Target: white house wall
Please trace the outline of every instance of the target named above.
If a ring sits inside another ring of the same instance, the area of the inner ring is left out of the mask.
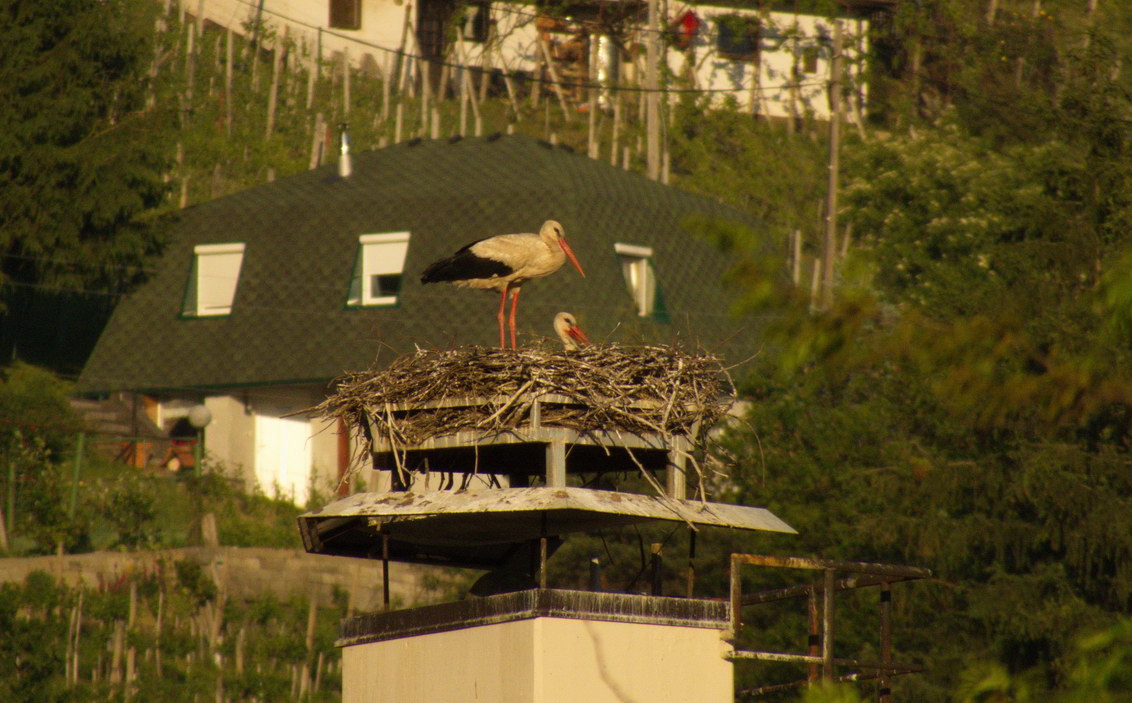
[[[240,399],[232,396],[213,396],[205,399],[204,403],[212,415],[212,420],[205,430],[205,449],[208,460],[217,463],[227,475],[241,478],[248,489],[254,487],[254,418],[245,411],[246,407]]]
[[[318,418],[309,420],[310,433],[311,459],[310,473],[311,483],[323,499],[328,500],[338,486],[338,460],[339,445],[338,426],[336,421]],[[363,461],[360,457],[353,457],[357,459],[349,468],[352,476],[359,476],[369,472],[355,472],[356,464],[361,463],[368,469],[368,460]],[[352,443],[350,449],[353,458]]]
[[[694,60],[694,88],[708,91],[713,105],[720,106],[730,94],[742,108],[775,117],[808,116],[819,119],[829,119],[830,45],[819,38],[832,36],[832,20],[824,17],[701,5],[669,5],[669,20],[690,8],[703,22],[689,52],[669,47],[666,58],[672,75],[685,75],[687,60]],[[328,0],[263,0],[262,20],[278,34],[283,25],[288,25],[288,36],[301,47],[296,60],[306,61],[318,54],[325,60],[347,49],[354,64],[370,66],[380,75],[388,75],[400,45],[406,5],[390,0],[362,0],[360,30],[330,29]],[[536,69],[540,53],[533,6],[493,2],[492,16],[499,39],[498,49],[483,57],[484,45],[465,40],[452,48],[450,62],[532,73]],[[718,18],[728,15],[764,18],[757,77],[754,62],[720,57],[715,46]],[[842,19],[847,75],[853,86],[849,114],[859,116],[865,93],[860,59],[866,49],[867,20]],[[256,2],[245,0],[185,0],[185,8],[190,14],[199,11],[209,20],[243,34],[245,25],[256,15]],[[820,47],[817,65],[812,73],[801,72],[797,81],[790,80],[807,47]],[[409,31],[405,52],[416,53],[415,36]],[[410,21],[416,26],[415,3],[410,9]],[[624,76],[633,74],[632,65],[625,65]]]
[[[406,7],[391,0],[361,0],[361,30],[329,28],[329,0],[263,0],[261,20],[277,37],[287,27],[288,38],[300,46],[299,61],[319,55],[326,60],[346,50],[355,64],[369,63],[384,75],[393,54],[389,51],[399,48]],[[184,0],[185,10],[194,16],[199,11],[205,19],[244,35],[257,13],[257,2],[249,0]],[[411,21],[417,23],[413,5]]]
[[[289,418],[270,412],[255,415],[255,474],[257,484],[268,496],[287,499],[304,506],[309,496],[309,483],[311,462],[310,423],[304,418]]]
[[[207,397],[204,402],[212,414],[212,420],[205,431],[205,449],[208,462],[229,476],[242,479],[247,489],[255,489],[268,496],[286,498],[304,506],[309,496],[312,485],[325,498],[337,485],[339,444],[335,423],[299,415],[292,417],[284,416],[313,406],[322,399],[309,390],[287,389],[260,389],[251,393]]]
[[[670,71],[677,76],[687,75],[687,61],[694,61],[694,88],[708,90],[713,105],[721,105],[728,96],[733,96],[742,108],[772,117],[807,116],[828,121],[830,114],[828,84],[831,74],[831,50],[834,21],[825,17],[696,5],[672,6],[670,11],[674,17],[686,10],[692,10],[703,22],[689,50],[668,49],[667,58]],[[763,18],[757,70],[755,61],[734,60],[720,55],[716,46],[719,18],[736,15],[756,19]],[[868,29],[867,20],[841,19],[846,75],[863,95],[863,71],[860,65]],[[807,49],[816,50],[818,59],[813,71],[805,73],[803,56]],[[798,73],[797,81],[792,79],[796,69]],[[796,113],[791,108],[792,100],[796,106]]]

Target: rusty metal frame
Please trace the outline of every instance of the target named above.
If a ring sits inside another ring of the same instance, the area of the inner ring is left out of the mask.
[[[921,671],[920,667],[893,663],[892,658],[891,621],[891,586],[896,583],[929,578],[932,572],[926,568],[886,564],[750,554],[732,554],[730,562],[730,637],[733,642],[737,640],[742,627],[742,607],[792,598],[807,598],[810,635],[808,654],[747,650],[735,650],[728,656],[732,661],[753,660],[809,664],[808,678],[794,682],[746,689],[743,693],[757,695],[807,685],[821,678],[831,681],[848,681],[879,680],[879,703],[891,703],[891,677]],[[875,586],[881,589],[879,609],[880,662],[833,657],[833,636],[834,596],[835,592]],[[744,595],[742,589],[741,570],[744,565],[822,571],[822,580],[817,583],[762,591]],[[868,673],[837,674],[837,667],[872,670]],[[838,573],[852,575],[838,579]]]

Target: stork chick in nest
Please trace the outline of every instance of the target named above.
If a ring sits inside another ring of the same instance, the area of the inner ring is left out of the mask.
[[[560,312],[556,314],[553,323],[553,328],[564,347],[568,351],[579,349],[579,343],[590,344],[590,340],[577,324],[576,320],[573,315],[567,312]]]
[[[517,303],[521,287],[527,280],[548,276],[561,268],[567,258],[584,278],[585,274],[572,250],[566,241],[562,224],[550,219],[542,225],[538,234],[528,233],[498,235],[470,243],[450,256],[430,264],[421,275],[421,283],[448,282],[461,287],[499,291],[501,295],[498,317],[501,348],[507,348],[504,323],[506,300],[511,292],[511,307],[509,321],[511,347],[517,349],[515,323]]]

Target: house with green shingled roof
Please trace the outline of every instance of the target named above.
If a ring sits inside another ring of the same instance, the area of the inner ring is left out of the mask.
[[[760,226],[744,213],[526,136],[491,136],[484,138],[409,142],[353,155],[352,175],[343,178],[332,164],[183,210],[164,255],[149,280],[118,304],[82,373],[76,390],[90,395],[125,392],[145,395],[158,426],[183,423],[189,407],[204,402],[213,418],[206,430],[207,455],[269,493],[280,492],[303,503],[312,481],[325,491],[348,467],[352,451],[337,429],[292,413],[318,404],[335,377],[386,363],[418,346],[437,348],[498,344],[497,294],[419,282],[420,272],[430,263],[479,238],[510,232],[535,232],[546,219],[559,220],[588,277],[583,279],[570,267],[525,285],[517,314],[521,346],[554,337],[550,323],[557,311],[571,311],[594,342],[670,342],[711,349],[735,362],[749,357],[757,345],[752,330],[736,330],[723,280],[728,258],[685,230],[689,216],[720,218]]]

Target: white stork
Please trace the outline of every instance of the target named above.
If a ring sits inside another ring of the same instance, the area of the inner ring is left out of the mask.
[[[590,340],[577,324],[576,320],[573,315],[567,312],[558,312],[554,318],[553,327],[558,337],[563,343],[565,350],[569,351],[579,349],[579,343],[591,344]]]
[[[508,292],[511,291],[510,331],[511,347],[516,348],[515,316],[520,288],[527,280],[547,276],[561,268],[567,258],[584,278],[584,271],[565,239],[562,224],[549,219],[542,226],[538,234],[528,233],[498,235],[474,242],[460,249],[451,256],[432,263],[422,272],[421,283],[448,282],[461,287],[500,291],[501,298],[498,316],[501,348],[506,348],[504,315]]]

